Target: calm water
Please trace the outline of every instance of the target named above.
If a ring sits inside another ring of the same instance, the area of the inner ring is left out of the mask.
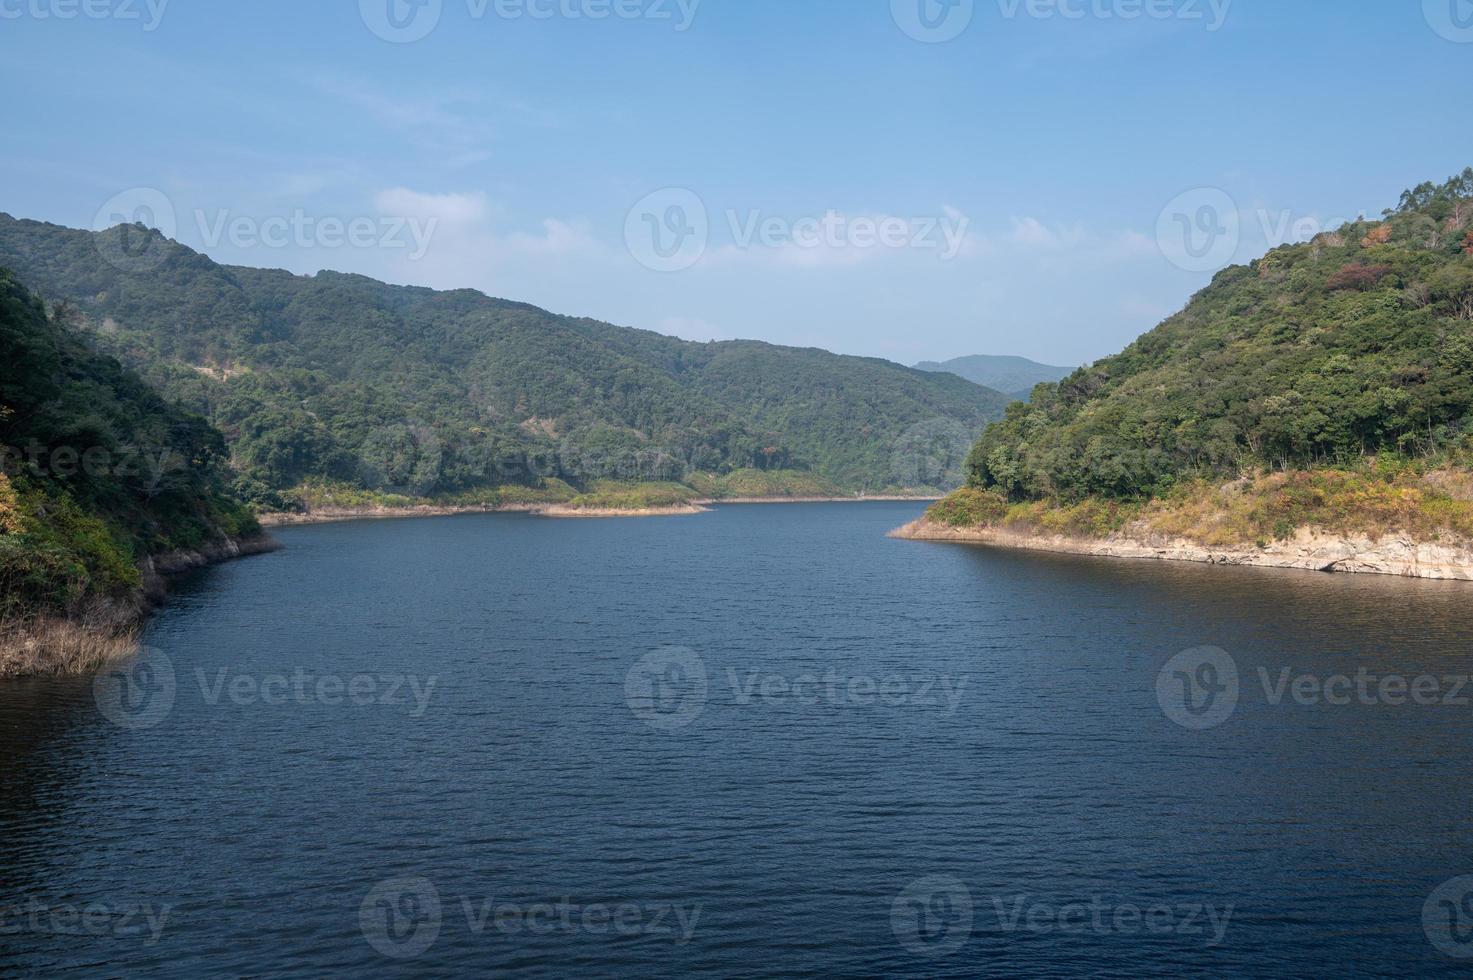
[[[1028,555],[885,539],[920,509],[915,504],[726,507],[694,519],[573,523],[501,516],[296,528],[279,533],[288,550],[196,574],[150,627],[146,660],[99,682],[14,683],[0,690],[0,974],[204,976],[439,975],[512,971],[527,975],[924,976],[1453,975],[1473,929],[1473,901],[1454,877],[1473,873],[1473,710],[1453,679],[1473,671],[1473,586]],[[1313,697],[1314,684],[1366,668],[1369,697],[1330,681],[1338,705]],[[1419,705],[1395,683],[1422,684]]]

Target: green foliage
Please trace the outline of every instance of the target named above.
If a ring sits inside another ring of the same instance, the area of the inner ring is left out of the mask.
[[[96,354],[73,326],[74,314],[62,307],[49,319],[41,302],[0,269],[0,447],[5,471],[0,476],[0,620],[8,621],[38,612],[71,613],[93,598],[132,600],[142,585],[137,563],[146,556],[177,549],[194,548],[222,537],[248,536],[260,531],[253,516],[223,493],[224,438],[203,420],[167,403],[112,359]]]
[[[637,511],[677,507],[691,504],[699,496],[689,486],[673,483],[622,484],[615,481],[600,481],[593,486],[589,492],[576,496],[568,505],[576,509],[603,509],[627,511]]]
[[[1473,538],[1473,473],[1433,469],[1405,461],[1377,460],[1377,465],[1351,470],[1325,468],[1269,474],[1224,485],[1203,479],[1185,479],[1163,496],[1146,501],[1093,497],[1071,503],[1043,500],[1010,503],[998,492],[963,487],[928,511],[930,520],[956,527],[1011,528],[1019,533],[1104,538],[1121,531],[1139,539],[1184,540],[1211,547],[1248,548],[1290,539],[1304,529],[1347,537],[1377,540],[1389,534],[1408,535],[1420,541],[1436,541],[1446,533],[1461,539]]]
[[[423,505],[446,507],[497,507],[553,504],[570,502],[577,494],[577,490],[557,479],[546,479],[537,486],[510,485],[421,498],[364,489],[353,484],[314,479],[280,495],[282,509],[305,511],[332,509],[399,509]]]
[[[971,527],[994,526],[1004,522],[1010,505],[1002,494],[971,487],[963,487],[930,508],[926,517],[936,522],[954,527]]]
[[[968,482],[1018,501],[1047,500],[1069,504],[1092,498],[1131,500],[1167,495],[1180,481],[1270,470],[1350,465],[1365,457],[1390,454],[1421,458],[1459,443],[1473,426],[1473,258],[1460,247],[1473,221],[1472,169],[1441,186],[1428,184],[1408,192],[1384,223],[1358,222],[1308,243],[1281,247],[1251,265],[1224,269],[1186,308],[1118,354],[1037,390],[1032,403],[1012,405],[1005,420],[989,428],[968,457]]]
[[[854,492],[898,483],[892,460],[897,442],[916,426],[946,423],[960,428],[969,444],[1009,399],[950,375],[931,375],[886,362],[747,342],[700,344],[552,313],[467,290],[444,292],[391,286],[361,277],[327,272],[304,278],[281,271],[225,267],[157,235],[148,242],[158,266],[147,272],[122,271],[104,260],[122,234],[139,235],[136,226],[95,234],[0,216],[0,259],[50,296],[74,303],[99,344],[225,432],[243,493],[260,506],[273,506],[306,481],[328,481],[391,496],[431,498],[509,486],[536,487],[551,477],[585,489],[597,481],[684,482],[698,473],[803,470]],[[963,478],[959,460],[951,467],[920,466],[954,486]]]
[[[718,477],[708,474],[698,474],[688,481],[704,498],[715,500],[742,498],[818,498],[844,496],[843,492],[837,485],[815,474],[801,471],[744,469]]]

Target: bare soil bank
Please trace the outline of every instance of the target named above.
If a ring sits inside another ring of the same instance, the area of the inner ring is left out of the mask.
[[[973,543],[1009,548],[1119,558],[1184,561],[1221,565],[1239,565],[1312,570],[1325,572],[1379,574],[1433,579],[1473,581],[1473,543],[1452,541],[1419,541],[1393,533],[1376,540],[1329,534],[1310,528],[1301,529],[1293,538],[1259,547],[1211,547],[1183,539],[1115,535],[1101,539],[1027,533],[992,527],[955,527],[923,518],[891,533],[893,537],[915,540]]]
[[[817,503],[894,502],[932,503],[941,498],[929,497],[876,496],[872,497],[775,497],[696,500],[687,505],[629,510],[613,508],[576,508],[563,504],[533,504],[446,506],[427,505],[399,508],[373,507],[338,507],[318,508],[306,513],[265,513],[257,517],[263,527],[297,526],[357,520],[403,519],[498,513],[527,513],[560,518],[609,518],[671,516],[687,516],[705,512],[715,505],[755,505]]]
[[[485,505],[445,506],[427,505],[397,508],[383,507],[322,507],[303,513],[277,512],[258,514],[258,521],[264,527],[276,527],[321,524],[359,520],[389,520],[452,516],[466,514],[505,513],[537,513],[552,505],[543,504],[512,504],[496,506]]]
[[[706,513],[710,508],[693,503],[680,505],[632,509],[593,507],[580,508],[567,505],[554,505],[541,509],[537,513],[543,517],[567,519],[630,518],[690,516]]]

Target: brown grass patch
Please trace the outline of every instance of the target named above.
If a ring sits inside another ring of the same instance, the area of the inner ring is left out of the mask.
[[[120,629],[116,623],[91,623],[49,618],[23,624],[12,623],[0,624],[0,678],[55,674],[80,675],[94,671],[105,665],[132,656],[139,649],[137,628]]]
[[[1267,474],[1223,484],[1201,480],[1184,483],[1165,496],[1142,503],[1091,499],[1072,504],[1044,501],[1008,505],[1000,496],[973,489],[960,491],[930,510],[931,520],[954,527],[1000,527],[1017,532],[1101,539],[1120,533],[1130,536],[1164,536],[1212,547],[1264,547],[1270,542],[1292,539],[1302,529],[1375,541],[1391,535],[1405,535],[1420,541],[1456,540],[1473,542],[1473,470],[1441,470],[1421,476],[1411,471],[1379,472],[1325,469]]]

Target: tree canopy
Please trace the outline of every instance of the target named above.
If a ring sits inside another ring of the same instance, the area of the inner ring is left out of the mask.
[[[1473,402],[1473,172],[1472,167],[1442,185],[1425,184],[1406,192],[1381,221],[1359,221],[1301,244],[1278,247],[1250,265],[1226,268],[1181,311],[1122,351],[1055,383],[1038,387],[1030,404],[1013,404],[1004,420],[990,427],[968,457],[969,484],[998,491],[1013,500],[1133,499],[1163,494],[1183,479],[1338,464],[1389,453],[1421,458],[1465,444]]]
[[[903,447],[917,447],[916,428],[951,425],[965,448],[1011,399],[951,375],[930,374],[883,361],[747,342],[697,343],[549,312],[467,290],[445,292],[389,285],[359,276],[327,272],[308,277],[272,270],[225,266],[135,225],[96,234],[0,216],[0,260],[49,298],[72,303],[97,344],[224,431],[245,494],[262,502],[305,481],[325,479],[367,489],[424,496],[556,479],[582,487],[599,480],[686,481],[698,473],[720,475],[748,471],[808,471],[849,491],[882,490],[917,470],[935,474],[944,490],[961,483],[964,447],[951,467],[916,466]],[[107,260],[149,249],[147,263]]]

